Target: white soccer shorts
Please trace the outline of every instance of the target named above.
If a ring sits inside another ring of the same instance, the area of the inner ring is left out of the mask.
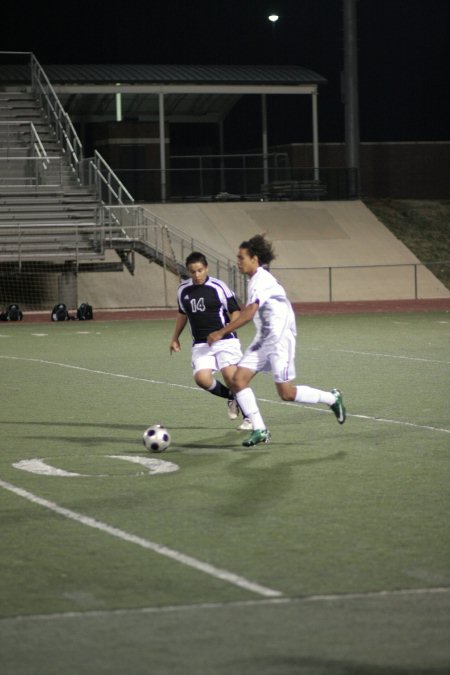
[[[276,343],[253,342],[244,353],[243,357],[239,363],[240,367],[247,368],[255,372],[265,372],[272,373],[275,383],[281,383],[290,381],[296,378],[295,361],[295,353],[296,339],[294,334],[289,330],[285,330]]]
[[[237,365],[242,357],[242,352],[239,339],[234,338],[219,340],[215,342],[210,346],[206,343],[195,344],[192,349],[192,364],[193,374],[201,370],[206,370],[217,371],[231,365]]]

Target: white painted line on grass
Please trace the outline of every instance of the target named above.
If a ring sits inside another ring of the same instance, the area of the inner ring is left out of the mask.
[[[174,605],[118,609],[75,611],[46,614],[24,615],[0,618],[0,624],[8,622],[58,621],[62,619],[109,617],[119,616],[187,612],[257,606],[255,607],[268,606],[319,603],[323,602],[328,603],[407,596],[420,596],[448,594],[450,590],[448,587],[391,590],[373,591],[375,592],[320,595],[297,597],[285,597],[266,599],[242,600],[227,602],[214,602],[196,603],[189,605]]]
[[[162,385],[170,387],[185,389],[198,393],[203,392],[199,387],[162,381],[99,370],[92,369],[85,367],[40,359],[2,355],[0,355],[0,359],[6,359],[38,363],[77,370],[93,374],[102,375],[146,383]],[[397,425],[426,430],[445,433],[450,433],[450,429],[436,427],[429,425],[422,425],[405,421],[381,418],[379,417],[348,413],[347,411],[347,418],[352,418]],[[308,405],[301,405],[294,403],[277,400],[259,398],[256,400],[274,405],[284,405],[299,407],[318,413],[332,414],[328,409],[318,408]]]
[[[172,387],[187,389],[200,392],[202,391],[200,388],[179,384],[139,377],[99,370],[89,368],[75,365],[27,357],[21,357],[0,355],[0,359],[6,359],[33,362],[46,365],[53,365],[59,367],[71,369],[95,374],[102,375],[135,381],[164,385]]]
[[[446,433],[450,433],[450,429],[436,427],[425,425],[420,425],[413,423],[391,419],[384,418],[378,417],[372,417],[364,415],[358,414],[354,414],[349,416],[369,421],[382,422],[388,424],[393,424],[415,428],[421,429],[441,432]]]
[[[332,349],[330,351],[355,355],[371,356],[396,359],[412,361],[417,361],[427,363],[433,363],[450,365],[450,361],[444,361],[419,357],[414,357],[403,355],[386,354],[386,353],[369,352],[353,350],[343,349]]]
[[[117,459],[141,465],[148,469],[149,475],[157,475],[175,472],[179,470],[179,466],[175,463],[157,458],[128,455],[109,455],[107,456],[113,459]]]
[[[29,460],[23,460],[13,463],[12,466],[17,469],[40,475],[64,477],[79,477],[85,475],[79,473],[67,471],[48,464],[43,460],[38,458],[34,458]]]
[[[201,561],[170,548],[129,533],[125,531],[58,505],[51,501],[44,499],[10,483],[0,480],[0,486],[13,493],[30,501],[78,523],[101,531],[111,535],[123,541],[129,542],[168,558],[218,579],[229,583],[265,597],[279,597],[283,595],[280,591],[268,588],[225,570]]]
[[[403,355],[390,354],[386,353],[370,352],[356,350],[344,349],[330,349],[327,351],[335,353],[347,353],[353,355],[370,356],[397,359],[411,361],[417,361],[425,363],[433,363],[450,365],[450,361],[444,361],[433,359]],[[301,351],[320,351],[320,349],[315,347],[306,347]]]
[[[99,474],[82,474],[61,469],[47,463],[44,458],[31,458],[33,459],[22,460],[12,463],[13,468],[39,475],[43,475],[51,477],[99,477]],[[147,469],[147,475],[158,475],[175,472],[179,470],[179,466],[172,462],[156,458],[131,455],[108,455],[109,458],[122,460],[141,465]],[[101,474],[100,477],[107,477],[107,474]]]
[[[421,429],[450,434],[450,429],[443,428],[426,425],[421,425],[405,421],[390,419],[347,412],[347,418],[351,418],[383,423],[390,424],[396,424],[402,426],[411,427],[417,429]],[[275,405],[285,405],[298,407],[298,404],[291,402],[268,400],[270,399],[257,398],[258,401]],[[300,407],[307,409],[315,413],[321,413],[330,414],[329,410],[306,405],[301,405]]]

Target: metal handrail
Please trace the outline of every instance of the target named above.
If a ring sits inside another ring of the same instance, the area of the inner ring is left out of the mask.
[[[37,157],[42,160],[42,166],[45,171],[49,165],[49,158],[33,122],[30,122],[31,132],[32,137],[34,138],[34,142],[32,146]]]
[[[107,188],[107,205],[110,206],[116,205],[125,206],[134,204],[134,199],[130,193],[116,175],[112,169],[96,149],[93,158],[89,160],[89,181],[90,185],[95,185],[97,193],[103,204],[106,202],[102,199],[103,194],[102,185]],[[129,202],[125,205],[124,199]],[[116,202],[111,198],[115,198]]]
[[[79,165],[83,158],[82,144],[77,134],[69,117],[58,98],[45,72],[37,60],[33,53],[30,53],[31,77],[31,81],[32,91],[40,101],[42,107],[53,124],[57,139],[60,143],[64,152],[68,156],[71,167],[79,178]]]
[[[56,138],[60,144],[63,152],[67,157],[70,165],[80,183],[83,184],[82,170],[84,157],[82,144],[69,116],[63,107],[57,95],[44,70],[32,52],[9,52],[9,54],[26,55],[30,57],[31,75],[31,90],[38,100],[55,132]],[[93,160],[89,160],[88,186],[96,190],[100,200],[104,203],[102,186],[106,186],[107,194],[106,203],[111,205],[117,203],[121,205],[128,201],[134,204],[134,199],[114,172],[99,153],[96,150]],[[0,54],[8,54],[8,52],[0,52]]]
[[[6,122],[0,121],[0,127],[7,126],[7,150],[10,150],[10,127],[19,127],[30,126],[30,138],[31,138],[29,146],[34,152],[33,158],[35,156],[42,160],[42,164],[44,169],[48,168],[49,158],[35,126],[32,121],[8,121]],[[24,146],[28,149],[27,145]]]
[[[0,175],[0,184],[7,185],[10,187],[31,187],[36,189],[41,187],[46,189],[51,188],[61,188],[61,175],[59,177],[54,177],[52,182],[48,175],[44,178],[43,171],[48,169],[53,165],[58,165],[61,170],[61,157],[57,156],[53,157],[27,156],[8,156],[4,157],[0,157],[0,168],[5,162],[7,166],[22,167],[22,171],[20,176],[16,175],[9,176]]]
[[[235,263],[225,256],[166,221],[146,208],[136,205],[132,205],[119,207],[115,206],[111,207],[104,205],[102,218],[109,235],[111,238],[114,225],[118,228],[122,237],[127,238],[130,242],[138,240],[150,244],[157,235],[166,240],[173,260],[176,264],[180,273],[184,268],[185,258],[193,251],[200,250],[207,258],[211,275],[224,279],[241,299],[245,297],[245,279],[238,271]]]

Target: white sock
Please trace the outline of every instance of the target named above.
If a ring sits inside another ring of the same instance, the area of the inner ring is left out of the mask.
[[[308,403],[312,404],[323,403],[330,405],[334,404],[336,400],[334,394],[307,386],[302,385],[296,387],[296,392],[295,401],[299,403]]]
[[[247,387],[239,392],[235,395],[239,405],[243,411],[245,410],[246,415],[250,420],[254,429],[266,429],[265,424],[259,410],[254,393],[251,388]]]

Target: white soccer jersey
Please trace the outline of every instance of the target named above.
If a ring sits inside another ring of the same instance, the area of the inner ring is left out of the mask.
[[[253,343],[264,341],[265,344],[277,342],[286,330],[290,330],[295,337],[296,333],[296,324],[293,309],[284,289],[270,272],[263,267],[259,267],[255,274],[250,279],[248,285],[248,299],[247,304],[258,303],[260,307],[253,318],[257,332]]]

